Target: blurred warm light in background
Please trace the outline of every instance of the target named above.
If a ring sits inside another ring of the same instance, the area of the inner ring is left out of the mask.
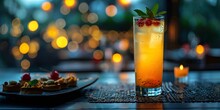
[[[30,41],[30,37],[26,35],[22,37],[20,41],[22,43],[26,42],[27,43],[31,42]]]
[[[197,45],[196,48],[196,53],[200,55],[203,54],[204,54],[205,51],[204,46],[200,45]]]
[[[33,32],[37,30],[38,28],[38,22],[35,20],[33,20],[29,22],[28,25],[28,29]]]
[[[87,16],[87,20],[89,23],[93,23],[92,24],[97,22],[98,20],[98,15],[95,13],[91,13]]]
[[[19,48],[19,51],[23,54],[27,54],[28,53],[30,48],[28,44],[26,43],[22,43]]]
[[[52,4],[49,2],[44,2],[41,7],[42,9],[43,10],[47,12],[51,10],[52,8]]]
[[[116,15],[117,13],[117,7],[114,5],[110,5],[106,7],[105,11],[107,15],[108,16],[112,17]]]
[[[51,42],[51,46],[55,49],[59,49],[58,44],[57,46],[56,40],[54,40]]]
[[[118,53],[114,53],[116,54],[113,54],[112,59],[113,62],[118,63],[122,61],[122,55]]]
[[[36,41],[31,41],[30,43],[30,47],[29,54],[33,54],[37,53],[40,48],[39,43]]]
[[[64,0],[64,3],[66,7],[73,8],[75,5],[76,7],[77,1],[75,0]]]
[[[26,59],[25,59],[21,61],[21,65],[22,69],[26,70],[29,69],[30,65],[30,61]]]
[[[125,6],[126,7],[130,5],[131,4],[131,0],[118,0],[118,2],[121,6]]]
[[[54,25],[49,25],[46,31],[46,35],[50,40],[51,38],[51,40],[56,38],[57,37],[59,33],[59,29],[56,29],[58,28]],[[46,39],[46,41],[47,41],[47,40]]]
[[[88,41],[88,43],[89,47],[94,49],[98,47],[99,43],[98,41],[92,38]]]
[[[119,45],[119,49],[124,51],[128,50],[129,46],[129,42],[128,39],[122,39],[121,41],[120,39]]]
[[[12,48],[12,53],[16,60],[21,60],[23,57],[24,56],[20,53],[19,48],[20,47],[16,46]]]
[[[23,27],[19,18],[16,18],[12,20],[12,27],[10,31],[11,35],[14,37],[19,37],[23,31]]]
[[[61,36],[56,39],[56,43],[59,48],[65,48],[67,46],[68,42],[67,38],[63,36]]]
[[[67,47],[70,52],[74,52],[78,50],[79,47],[77,42],[76,41],[72,41],[68,43],[68,47]]]
[[[103,59],[104,53],[103,55],[103,51],[99,50],[95,50],[93,53],[93,58],[97,60],[99,60]]]

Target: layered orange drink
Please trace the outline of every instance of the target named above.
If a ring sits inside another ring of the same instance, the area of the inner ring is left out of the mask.
[[[139,93],[140,95],[149,96],[153,96],[161,94],[162,77],[163,73],[163,63],[164,43],[164,19],[162,16],[157,18],[153,19],[148,18],[144,19],[140,17],[134,17],[133,22],[134,30],[133,28],[134,38],[134,53],[135,69],[136,89]]]

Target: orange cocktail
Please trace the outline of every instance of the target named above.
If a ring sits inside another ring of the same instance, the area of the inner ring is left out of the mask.
[[[161,94],[162,77],[163,73],[163,60],[164,40],[164,19],[162,16],[155,19],[144,19],[140,17],[134,17],[133,21],[134,23],[134,53],[135,67],[136,91],[139,92],[138,94],[145,96],[155,96]]]

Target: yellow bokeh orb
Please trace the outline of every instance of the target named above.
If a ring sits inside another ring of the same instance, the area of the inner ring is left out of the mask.
[[[131,4],[131,0],[118,0],[118,2],[121,6],[125,6],[126,7],[130,5]]]
[[[122,55],[118,53],[115,53],[112,57],[112,61],[116,63],[118,63],[122,61]]]
[[[37,21],[35,20],[33,20],[29,22],[28,25],[28,29],[33,32],[37,30],[39,26]]]
[[[65,7],[66,6],[70,8],[74,7],[76,4],[76,0],[64,0]]]
[[[26,43],[22,43],[19,48],[20,53],[25,54],[27,54],[28,53],[30,48],[28,44]]]
[[[68,42],[67,38],[63,36],[61,36],[56,39],[56,43],[59,48],[65,48],[67,46]]]
[[[200,45],[199,44],[196,48],[196,53],[199,54],[203,54],[205,51],[204,46]]]

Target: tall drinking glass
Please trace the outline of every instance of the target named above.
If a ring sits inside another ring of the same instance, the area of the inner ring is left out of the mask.
[[[161,94],[162,92],[161,88],[162,84],[163,66],[163,62],[164,42],[164,18],[165,17],[161,16],[154,19],[150,19],[148,18],[144,19],[140,17],[133,17],[133,24],[134,44],[134,51],[135,71],[136,94],[139,96],[156,96]]]

